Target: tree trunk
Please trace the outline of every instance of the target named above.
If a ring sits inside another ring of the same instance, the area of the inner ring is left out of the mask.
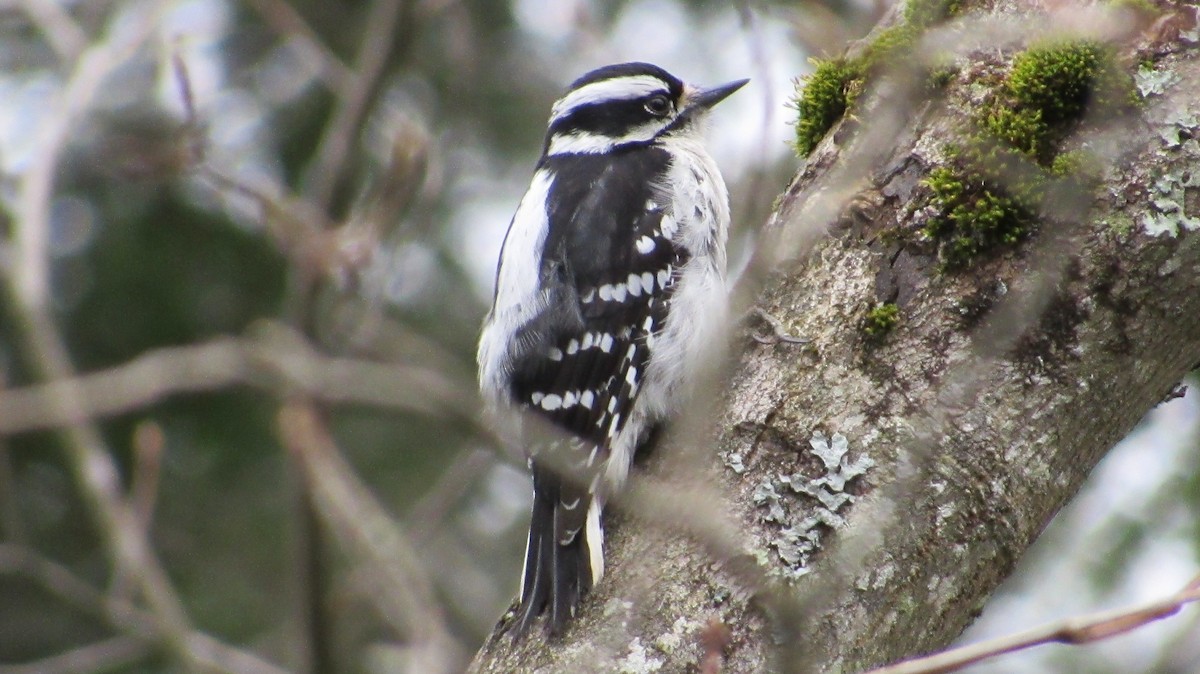
[[[852,672],[941,648],[962,632],[1053,515],[1076,493],[1092,468],[1200,359],[1200,142],[1200,68],[1195,8],[1160,2],[1163,14],[1117,46],[1128,71],[1146,60],[1136,79],[1145,102],[1119,122],[1087,118],[1058,150],[1084,148],[1100,159],[1102,180],[1097,189],[1047,190],[1034,232],[950,268],[933,239],[930,172],[952,160],[946,142],[973,133],[983,88],[1001,86],[1032,25],[1108,38],[1130,17],[1100,10],[995,21],[975,13],[926,31],[921,45],[956,50],[960,67],[940,93],[928,94],[926,73],[874,66],[850,114],[827,133],[785,193],[764,234],[763,275],[753,283],[759,309],[811,343],[741,341],[717,413],[715,435],[677,433],[644,464],[609,531],[607,573],[564,638],[548,643],[539,633],[520,641],[494,634],[471,666],[475,672],[692,671],[718,663],[725,672],[792,671]],[[987,4],[995,12],[1043,5],[1025,0]]]

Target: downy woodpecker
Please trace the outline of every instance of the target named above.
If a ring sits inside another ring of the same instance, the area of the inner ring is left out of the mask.
[[[484,323],[478,351],[481,391],[492,410],[511,415],[525,409],[562,433],[558,437],[523,440],[533,480],[534,496],[515,631],[521,635],[546,610],[550,634],[559,634],[575,612],[581,597],[600,580],[604,571],[602,513],[604,503],[625,480],[633,455],[646,432],[684,405],[693,373],[712,357],[727,318],[726,245],[729,211],[727,188],[716,165],[701,144],[702,122],[711,108],[748,82],[744,79],[708,89],[690,86],[658,67],[640,62],[601,67],[579,78],[553,106],[540,160],[507,232],[500,255],[493,306]]]

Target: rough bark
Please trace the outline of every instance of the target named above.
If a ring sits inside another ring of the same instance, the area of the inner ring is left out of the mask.
[[[1047,216],[1035,236],[953,273],[941,273],[929,249],[891,234],[918,226],[924,178],[940,161],[943,144],[968,123],[970,78],[1004,62],[1019,45],[972,53],[979,72],[965,72],[944,96],[932,101],[902,75],[880,75],[868,88],[851,118],[832,130],[789,186],[767,228],[775,265],[758,292],[758,306],[811,344],[741,342],[716,418],[716,440],[674,439],[647,461],[620,520],[609,527],[608,574],[565,637],[548,645],[540,635],[517,641],[495,634],[471,665],[474,672],[691,671],[719,649],[723,671],[856,671],[944,647],[968,625],[1047,522],[1079,488],[1093,467],[1200,359],[1200,186],[1200,102],[1200,60],[1193,12],[1179,2],[1161,21],[1124,43],[1125,54],[1154,55],[1160,79],[1133,121],[1088,124],[1069,144],[1097,149],[1107,160],[1103,186],[1080,203],[1069,194],[1044,205]],[[867,310],[889,300],[899,306],[900,322],[882,338],[864,334]],[[728,626],[730,638],[714,640],[713,620]],[[1012,2],[988,11],[1014,11],[1038,4]]]

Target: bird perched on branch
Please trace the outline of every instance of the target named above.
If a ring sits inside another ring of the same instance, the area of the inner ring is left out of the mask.
[[[748,82],[741,80],[710,88],[693,87],[650,63],[626,63],[599,68],[577,79],[552,108],[543,150],[529,187],[512,219],[500,254],[493,305],[484,323],[478,351],[481,389],[490,407],[504,415],[526,410],[526,430],[538,419],[559,433],[525,434],[524,445],[533,479],[534,496],[515,632],[522,635],[544,611],[550,633],[560,635],[584,596],[604,573],[602,509],[625,480],[634,454],[648,430],[681,409],[694,376],[720,339],[726,321],[725,248],[729,218],[728,192],[718,168],[701,143],[702,124],[711,108]]]

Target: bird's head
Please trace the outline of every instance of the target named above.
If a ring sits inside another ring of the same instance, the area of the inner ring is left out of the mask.
[[[744,79],[709,88],[701,88],[686,84],[661,68],[647,63],[632,62],[607,66],[592,71],[577,79],[553,106],[545,146],[545,155],[605,153],[623,145],[651,143],[668,136],[692,133],[711,108],[747,83]]]

